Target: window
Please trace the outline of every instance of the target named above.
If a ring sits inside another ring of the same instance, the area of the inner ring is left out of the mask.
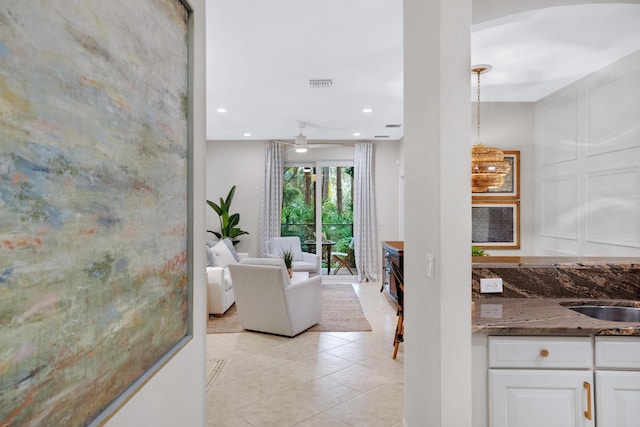
[[[319,162],[312,164],[285,165],[284,176],[283,201],[281,235],[285,236],[296,235],[300,237],[304,250],[319,253],[316,247],[316,236],[321,235],[323,243],[323,268],[323,272],[330,273],[331,253],[339,252],[348,254],[350,264],[354,266],[353,249],[350,245],[353,234],[353,205],[352,201],[353,175],[353,167],[352,163],[344,164]]]

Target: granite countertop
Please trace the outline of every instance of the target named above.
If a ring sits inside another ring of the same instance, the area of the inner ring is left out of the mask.
[[[473,308],[472,325],[472,332],[494,335],[552,335],[575,336],[608,335],[619,335],[640,336],[640,323],[634,323],[598,320],[576,312],[560,304],[579,305],[610,305],[640,307],[640,301],[624,300],[601,300],[554,298],[492,298],[475,301]]]

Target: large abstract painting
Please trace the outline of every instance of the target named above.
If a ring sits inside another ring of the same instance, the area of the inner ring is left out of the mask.
[[[189,171],[188,112],[188,12],[179,0],[2,0],[0,8],[0,426],[80,426],[91,423],[163,359],[188,338],[190,317],[188,259],[188,175]]]

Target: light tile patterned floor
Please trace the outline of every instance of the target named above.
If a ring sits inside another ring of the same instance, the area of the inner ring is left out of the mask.
[[[207,335],[208,382],[208,426],[225,427],[344,427],[401,427],[403,404],[403,344],[396,360],[392,360],[393,347],[392,343],[397,319],[394,304],[388,296],[380,292],[380,283],[359,283],[347,276],[323,277],[323,283],[353,283],[368,321],[372,325],[373,332],[360,332],[324,333],[310,332],[291,338],[254,333],[222,334]]]

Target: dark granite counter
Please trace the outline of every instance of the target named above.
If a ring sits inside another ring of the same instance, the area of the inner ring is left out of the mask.
[[[474,303],[472,331],[496,335],[557,335],[572,336],[611,335],[640,335],[640,323],[615,322],[595,319],[566,308],[563,304],[586,305],[590,304],[640,307],[640,258],[584,257],[474,257],[472,267],[472,296]],[[480,278],[503,278],[503,293],[480,293]]]
[[[598,300],[554,298],[491,298],[476,301],[473,306],[472,329],[473,333],[485,333],[489,335],[548,335],[571,336],[614,335],[640,336],[640,323],[619,322],[598,320],[576,312],[562,305],[587,305],[592,304],[640,307],[640,301],[620,300]]]

